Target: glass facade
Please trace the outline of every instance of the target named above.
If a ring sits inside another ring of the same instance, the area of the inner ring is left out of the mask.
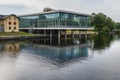
[[[62,12],[55,12],[51,13],[39,14],[28,16],[21,16],[20,19],[20,28],[27,28],[31,27],[40,28],[79,28],[86,27],[84,28],[89,27],[90,27],[89,20],[90,20],[90,16],[82,15],[75,14]]]

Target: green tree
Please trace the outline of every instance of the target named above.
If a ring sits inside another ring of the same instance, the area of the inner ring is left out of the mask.
[[[111,18],[106,16],[106,15],[102,13],[97,13],[99,14],[92,13],[91,20],[91,25],[95,27],[95,30],[99,33],[103,33],[107,34],[111,32],[114,28],[115,27],[115,23]]]
[[[54,9],[47,7],[43,9],[43,13],[44,12],[54,11]]]
[[[108,28],[109,28],[110,32],[112,32],[115,27],[115,22],[109,17],[106,18],[106,23],[105,23]]]
[[[115,26],[115,29],[120,29],[120,23],[118,21]]]

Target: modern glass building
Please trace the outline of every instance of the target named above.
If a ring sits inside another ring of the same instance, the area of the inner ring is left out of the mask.
[[[59,28],[63,29],[61,28],[81,28],[79,29],[84,28],[91,28],[90,23],[90,15],[86,14],[83,14],[75,12],[60,10],[54,10],[56,11],[44,12],[35,14],[31,14],[19,16],[20,20],[20,28],[31,28],[29,27],[35,28],[39,28],[37,29],[44,28],[49,28],[47,29],[52,28],[57,28],[55,29]]]

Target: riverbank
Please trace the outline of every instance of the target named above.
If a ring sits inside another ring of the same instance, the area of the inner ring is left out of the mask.
[[[0,32],[0,40],[19,40],[30,39],[41,38],[45,38],[47,36],[37,35],[39,34],[34,34],[22,32],[9,32],[11,33]]]
[[[35,36],[35,34],[28,33],[22,32],[0,32],[0,37],[5,37],[14,36],[18,37],[19,36]]]
[[[49,34],[45,36],[44,34],[35,34],[23,32],[9,32],[11,33],[0,32],[0,40],[18,40],[31,39],[40,39],[44,38],[42,39],[46,38],[50,38],[50,35]],[[81,33],[81,36],[87,36],[94,35],[94,34],[90,32],[85,32],[87,33]],[[74,33],[74,37],[75,35],[79,35],[80,34]],[[72,37],[72,35],[71,34],[67,34],[67,35]],[[58,36],[54,34],[54,35],[51,36]],[[64,34],[61,34],[61,38],[63,35]]]

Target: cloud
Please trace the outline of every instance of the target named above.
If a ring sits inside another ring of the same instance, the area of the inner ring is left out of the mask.
[[[22,14],[22,11],[26,11],[28,8],[24,6],[16,5],[0,5],[0,14],[9,14],[20,13],[21,12]]]
[[[120,12],[119,4],[120,2],[119,0],[0,0],[0,8],[1,6],[0,11],[1,11],[0,14],[4,13],[5,14],[13,13],[18,14],[23,14],[34,13],[42,11],[43,8],[46,7],[50,7],[56,9],[60,9],[74,11],[78,12],[91,14],[93,12],[102,12],[106,14],[112,18],[112,19],[116,21],[120,21],[120,18],[118,17]]]

